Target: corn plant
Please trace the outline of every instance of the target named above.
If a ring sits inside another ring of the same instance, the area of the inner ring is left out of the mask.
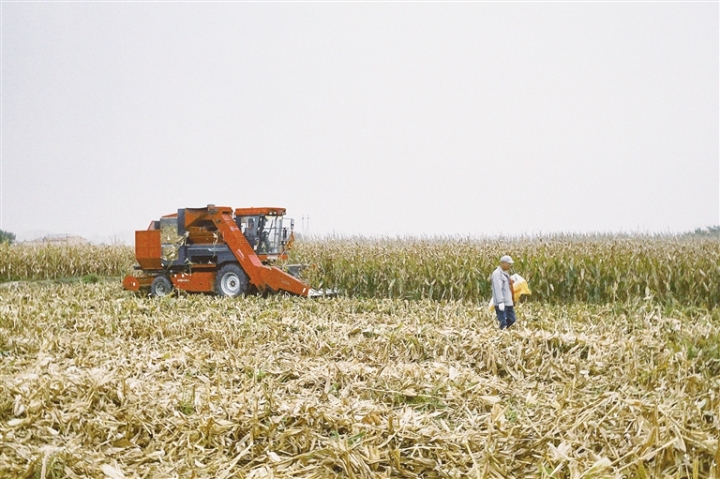
[[[557,236],[544,238],[496,239],[492,240],[447,238],[435,239],[415,239],[321,238],[297,243],[294,260],[310,264],[305,277],[316,288],[336,288],[350,296],[414,299],[485,301],[491,296],[489,277],[502,254],[511,254],[515,259],[514,270],[527,279],[533,292],[531,299],[566,303],[577,301],[598,303],[646,298],[665,303],[693,304],[714,307],[720,303],[720,239],[712,237],[664,236]]]

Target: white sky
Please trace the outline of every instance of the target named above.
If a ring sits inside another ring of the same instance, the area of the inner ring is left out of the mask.
[[[286,207],[300,230],[302,216],[310,216],[310,232],[373,235],[481,235],[564,232],[682,231],[720,223],[719,116],[719,3],[2,3],[2,8],[2,227],[25,239],[42,233],[77,234],[98,240],[116,237],[128,240],[153,219],[181,208],[207,205]]]

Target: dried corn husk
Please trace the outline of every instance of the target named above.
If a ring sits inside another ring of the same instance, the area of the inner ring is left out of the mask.
[[[342,298],[313,300],[284,297],[227,299],[193,294],[152,300],[134,296],[114,284],[19,284],[0,293],[0,477],[548,477],[716,477],[720,410],[720,324],[711,310],[660,308],[647,301],[603,306],[524,304],[514,329],[499,332],[491,314],[470,303]]]

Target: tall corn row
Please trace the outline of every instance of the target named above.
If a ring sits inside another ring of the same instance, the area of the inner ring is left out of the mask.
[[[714,306],[720,305],[720,239],[670,236],[606,237],[559,236],[539,239],[487,240],[461,239],[398,239],[324,238],[297,243],[294,260],[312,265],[304,275],[315,288],[337,288],[347,295],[415,299],[487,301],[491,295],[489,277],[502,254],[510,254],[517,260],[513,269],[529,281],[533,294],[529,299],[556,302],[580,301],[597,303],[651,297],[660,302]]]
[[[660,302],[711,306],[720,306],[720,239],[711,237],[603,237],[557,236],[543,239],[482,240],[472,239],[416,239],[323,238],[296,242],[293,261],[311,264],[304,277],[314,288],[338,288],[346,295],[385,298],[485,301],[491,296],[489,277],[502,254],[511,254],[516,260],[514,270],[527,278],[534,293],[529,299],[556,302],[580,301],[598,303],[651,297]],[[67,245],[28,246],[0,244],[0,281],[23,279],[50,279],[95,274],[103,276],[120,276],[131,270],[134,260],[132,246]]]
[[[51,245],[33,246],[0,244],[0,281],[34,279],[53,279],[67,277],[75,277],[91,274],[106,276],[119,276],[131,270],[135,261],[132,247],[117,245]]]

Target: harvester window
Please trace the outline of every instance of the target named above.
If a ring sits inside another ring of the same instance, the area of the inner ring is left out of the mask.
[[[243,216],[236,218],[236,222],[239,226],[243,234],[247,240],[250,245],[256,250],[257,248],[259,238],[258,217],[254,216]]]
[[[261,239],[261,246],[266,254],[276,255],[282,253],[282,247],[285,243],[287,235],[283,228],[283,217],[281,216],[270,215],[263,218],[263,229]]]
[[[266,215],[264,216],[240,216],[236,217],[236,222],[244,236],[253,248],[258,254],[269,255],[278,255],[283,253],[283,246],[287,243],[288,233],[287,228],[283,228],[283,217],[275,215]]]

